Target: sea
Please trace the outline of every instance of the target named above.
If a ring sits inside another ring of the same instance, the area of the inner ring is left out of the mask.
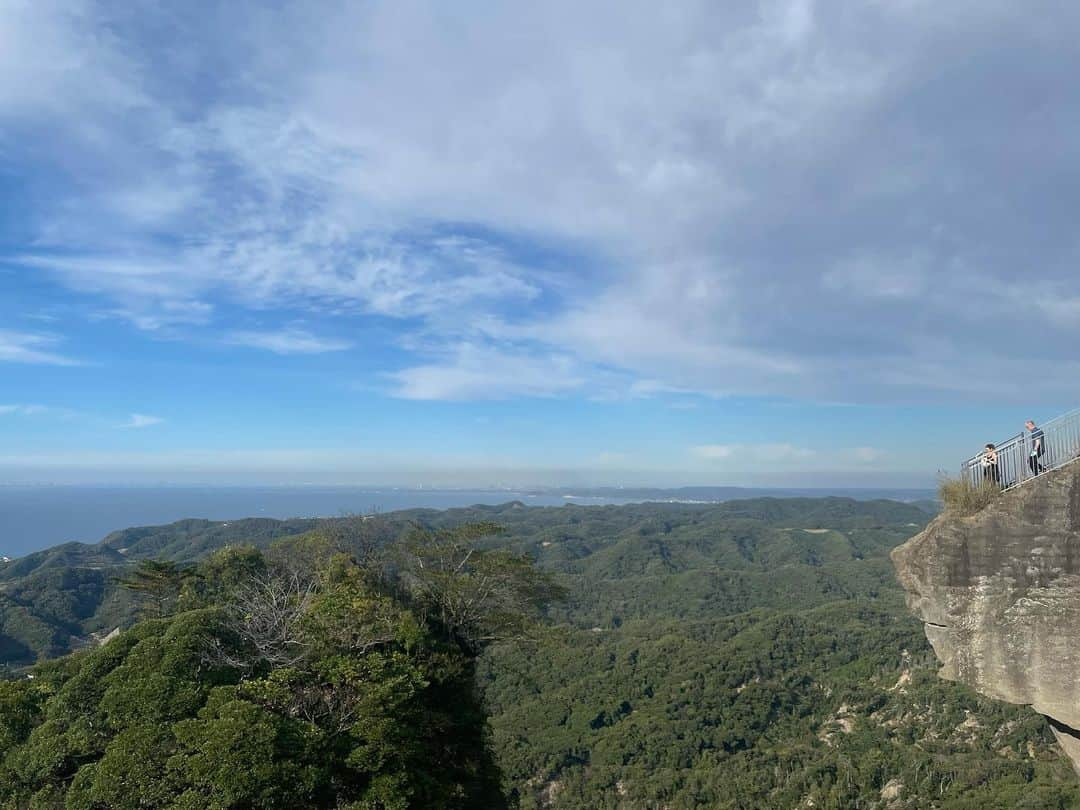
[[[546,506],[623,504],[648,500],[705,503],[755,495],[847,495],[851,497],[887,497],[911,501],[925,493],[910,491],[743,490],[729,487],[712,490],[582,490],[518,491],[506,489],[483,490],[331,487],[315,486],[118,486],[0,485],[0,557],[14,558],[69,541],[95,543],[113,531],[135,526],[160,525],[188,518],[230,520],[248,517],[327,517],[418,508],[443,509],[476,505],[496,505],[517,501],[533,506]]]
[[[7,486],[0,486],[0,556],[14,558],[69,541],[96,543],[112,531],[135,526],[160,525],[188,518],[228,520],[250,517],[290,518],[295,517],[327,517],[418,508],[443,509],[481,504],[494,505],[517,501],[536,506],[562,506],[568,503],[589,504],[617,504],[631,502],[624,498],[495,490],[447,490],[334,487],[224,487],[220,486],[114,487],[82,486]]]

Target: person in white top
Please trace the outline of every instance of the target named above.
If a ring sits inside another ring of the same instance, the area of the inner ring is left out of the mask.
[[[999,484],[1001,479],[998,455],[994,444],[988,443],[985,447],[981,460],[983,474],[984,480]]]

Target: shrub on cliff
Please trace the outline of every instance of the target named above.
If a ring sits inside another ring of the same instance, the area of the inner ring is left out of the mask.
[[[967,478],[952,478],[944,476],[939,479],[938,489],[939,497],[943,504],[946,512],[962,516],[968,516],[978,513],[992,502],[1000,493],[1000,488],[992,482],[988,481],[973,482]]]

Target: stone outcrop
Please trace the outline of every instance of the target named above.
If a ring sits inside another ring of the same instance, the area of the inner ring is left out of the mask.
[[[981,694],[1012,703],[1029,704],[1050,719],[1055,735],[1080,772],[1080,463],[1074,463],[1000,495],[992,504],[973,516],[940,515],[921,533],[893,551],[893,561],[911,609],[926,623],[926,634],[942,664],[941,677],[970,685]]]

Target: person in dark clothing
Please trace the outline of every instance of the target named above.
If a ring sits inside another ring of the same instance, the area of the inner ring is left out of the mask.
[[[1000,485],[1001,480],[1000,469],[997,452],[994,444],[988,443],[985,448],[981,460],[983,476],[985,481]]]
[[[1032,420],[1028,420],[1025,425],[1028,432],[1028,447],[1029,455],[1028,464],[1032,474],[1038,475],[1045,470],[1041,462],[1042,457],[1045,455],[1045,437],[1043,431],[1037,427]]]

